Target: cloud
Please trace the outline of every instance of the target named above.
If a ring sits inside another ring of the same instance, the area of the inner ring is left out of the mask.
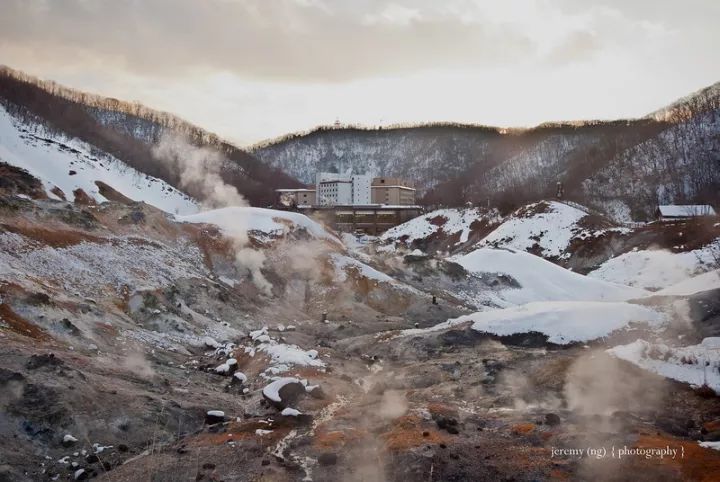
[[[720,8],[718,0],[508,0],[504,2],[481,0],[0,0],[0,63],[77,88],[144,104],[175,113],[242,145],[336,120],[367,124],[448,120],[506,126],[528,126],[551,120],[641,116],[720,79],[720,63],[712,62],[720,37],[716,24]]]
[[[152,0],[134,1],[112,0],[4,0],[0,28],[0,48],[32,55],[39,62],[91,62],[146,75],[183,75],[208,71],[230,71],[240,76],[257,79],[341,81],[369,76],[414,72],[430,69],[507,64],[534,55],[534,44],[521,30],[481,19],[469,20],[433,6],[433,2],[415,2],[420,8],[411,8],[397,3],[369,2],[367,11],[361,14],[352,7],[352,2],[332,2],[285,0],[205,0]]]
[[[550,64],[563,64],[581,61],[589,61],[601,48],[601,44],[598,38],[594,33],[587,31],[576,31],[567,36],[564,41],[552,50],[548,55],[546,59]]]

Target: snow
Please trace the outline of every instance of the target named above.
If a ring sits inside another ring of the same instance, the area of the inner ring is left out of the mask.
[[[716,213],[712,206],[706,205],[662,205],[658,206],[661,216],[677,218],[699,216],[714,216]]]
[[[240,372],[235,372],[233,376],[233,377],[241,383],[245,383],[247,381],[247,377],[244,373]]]
[[[223,417],[225,416],[225,412],[224,411],[216,410],[209,410],[211,411],[207,411],[207,415],[213,417]]]
[[[720,289],[720,270],[714,270],[685,280],[681,282],[657,292],[656,295],[669,296],[689,296],[697,293],[716,289]]]
[[[634,364],[646,370],[668,378],[696,386],[706,384],[720,394],[720,337],[704,338],[701,344],[683,347],[673,347],[663,344],[654,344],[640,339],[632,343],[615,347],[606,351],[611,355]]]
[[[136,237],[112,237],[109,243],[82,242],[68,247],[56,248],[38,243],[18,234],[10,233],[0,233],[0,279],[17,281],[22,279],[31,280],[41,278],[63,287],[68,291],[87,297],[101,296],[108,288],[118,292],[125,286],[130,286],[139,291],[155,289],[173,284],[179,279],[203,277],[208,274],[198,247],[184,241],[173,244],[163,244],[159,241],[146,242]]]
[[[720,441],[713,442],[705,441],[698,441],[699,445],[704,448],[707,448],[716,450],[720,450]]]
[[[318,354],[317,350],[303,350],[297,346],[277,343],[271,343],[269,344],[263,344],[257,349],[268,354],[271,358],[274,365],[290,365],[311,366],[322,367],[326,365],[317,358]]]
[[[564,254],[578,228],[578,222],[588,214],[584,211],[559,202],[551,201],[543,204],[547,204],[547,212],[528,215],[522,214],[518,211],[477,244],[478,247],[488,246],[505,247],[526,251],[538,244],[544,257],[559,257]],[[532,210],[542,203],[535,203],[522,208],[522,211]]]
[[[647,295],[646,291],[591,278],[572,272],[539,257],[525,252],[504,249],[480,248],[465,255],[452,257],[448,260],[458,263],[468,271],[476,274],[485,273],[504,274],[514,279],[520,284],[520,288],[506,287],[499,292],[495,302],[502,306],[540,301],[622,301]]]
[[[176,216],[177,221],[189,223],[202,223],[213,224],[219,227],[226,235],[235,237],[239,236],[244,237],[247,232],[258,232],[271,237],[282,237],[292,231],[304,229],[312,236],[318,239],[323,239],[342,244],[340,240],[318,223],[299,213],[252,207],[227,207],[185,216]]]
[[[295,409],[288,407],[281,411],[281,415],[286,416],[291,416],[295,417],[301,415],[301,412],[296,409]]]
[[[546,335],[549,342],[562,345],[577,342],[584,342],[601,338],[627,326],[632,322],[642,322],[656,327],[665,321],[664,315],[643,306],[622,302],[581,302],[566,301],[562,302],[537,302],[511,308],[474,313],[446,321],[443,327],[472,321],[472,330],[504,336],[522,333],[538,332]]]
[[[410,244],[417,240],[421,240],[442,231],[447,237],[459,233],[459,239],[457,244],[462,244],[468,241],[473,223],[479,220],[486,219],[491,222],[497,222],[500,218],[498,213],[494,211],[488,213],[477,208],[463,209],[452,208],[436,210],[389,229],[379,238],[383,241],[392,241],[404,238],[404,243]],[[438,225],[430,222],[437,218],[445,218],[444,224]]]
[[[66,434],[63,438],[63,442],[66,443],[74,443],[78,441],[78,439],[72,435],[70,434]]]
[[[385,274],[373,268],[366,264],[347,256],[333,252],[330,256],[336,269],[337,278],[341,281],[347,280],[346,269],[354,270],[364,277],[378,282],[397,283],[397,281]]]
[[[214,369],[215,372],[219,374],[226,374],[230,372],[233,366],[237,365],[237,361],[235,358],[231,358],[225,361],[225,362]]]
[[[718,249],[718,242],[704,248],[686,252],[676,253],[666,250],[648,250],[630,251],[604,262],[599,268],[589,273],[589,277],[606,281],[655,290],[669,287],[712,268],[715,261],[715,253]]]
[[[99,154],[96,148],[75,138],[69,138],[49,131],[39,124],[23,124],[12,116],[0,105],[0,159],[12,165],[23,168],[42,181],[49,197],[57,199],[50,191],[55,186],[61,189],[68,200],[74,200],[73,190],[80,188],[99,203],[107,201],[100,193],[95,181],[104,182],[122,194],[136,201],[143,201],[169,213],[190,214],[198,211],[198,205],[188,196],[162,180],[144,174],[132,168],[123,162],[107,154]],[[77,173],[69,176],[71,170]]]
[[[348,274],[356,274],[373,281],[377,283],[387,283],[395,288],[418,295],[422,294],[417,289],[409,285],[399,281],[380,271],[360,261],[345,255],[337,253],[330,253],[330,259],[335,269],[335,276],[338,281],[343,282],[348,279]]]
[[[262,352],[267,354],[271,359],[271,365],[267,370],[273,373],[280,373],[286,371],[293,365],[306,366],[324,367],[325,363],[319,359],[317,350],[304,350],[295,345],[280,343],[268,335],[267,328],[264,328],[250,332],[250,336],[253,341],[259,344],[255,347],[246,347],[245,351],[253,356],[257,352]]]
[[[270,384],[263,388],[263,395],[269,399],[278,403],[282,402],[279,392],[283,387],[291,383],[301,383],[298,378],[290,377],[282,377],[270,383]]]

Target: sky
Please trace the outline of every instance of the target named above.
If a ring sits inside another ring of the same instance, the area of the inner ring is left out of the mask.
[[[83,90],[143,104],[178,115],[244,147],[286,133],[333,123],[375,125],[445,121],[519,127],[560,120],[607,119],[643,116],[695,90],[720,81],[720,1],[714,0],[105,0],[0,0],[0,64]]]

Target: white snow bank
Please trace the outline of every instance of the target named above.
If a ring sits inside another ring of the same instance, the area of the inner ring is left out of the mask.
[[[301,413],[301,412],[296,409],[295,409],[288,407],[281,411],[281,415],[286,416],[292,416],[296,417],[302,414]]]
[[[700,344],[684,347],[671,347],[664,344],[655,344],[642,340],[637,340],[632,343],[615,347],[606,351],[611,355],[634,364],[646,370],[668,378],[696,386],[706,384],[720,394],[720,337],[704,338]]]
[[[100,203],[107,201],[100,193],[95,181],[102,181],[124,195],[136,201],[143,201],[169,213],[190,214],[198,211],[198,206],[191,198],[160,179],[141,173],[113,156],[98,153],[92,146],[74,138],[70,139],[52,132],[37,124],[24,124],[13,117],[0,105],[0,159],[12,165],[23,168],[42,181],[49,197],[57,199],[50,191],[55,186],[61,189],[69,201],[74,200],[73,191],[79,188]]]
[[[185,216],[177,216],[176,219],[181,222],[192,223],[205,223],[217,225],[224,233],[230,236],[243,236],[249,231],[258,232],[268,236],[281,237],[295,230],[304,229],[312,236],[319,239],[325,239],[342,244],[340,240],[319,224],[306,216],[298,213],[252,207],[227,207]]]
[[[588,277],[653,290],[657,290],[674,285],[712,268],[715,260],[713,254],[718,248],[716,244],[704,248],[682,253],[676,253],[666,250],[644,250],[628,252],[607,261],[597,269],[589,273]]]
[[[510,276],[520,284],[520,288],[507,287],[499,293],[501,299],[499,304],[522,304],[537,301],[622,301],[647,295],[646,291],[590,278],[570,271],[534,255],[525,252],[502,249],[481,248],[465,255],[452,257],[449,259],[461,265],[471,273],[483,273],[504,274]]]
[[[383,241],[392,241],[404,238],[405,243],[410,244],[414,241],[424,239],[436,233],[441,232],[448,236],[460,233],[458,244],[467,243],[471,230],[471,226],[474,222],[485,219],[491,222],[497,222],[501,219],[497,211],[485,212],[477,208],[463,209],[452,208],[436,210],[389,229],[379,238]],[[444,223],[430,222],[439,218],[445,218]]]
[[[661,290],[654,294],[666,296],[689,296],[701,292],[716,289],[720,289],[720,270],[714,270],[683,281],[677,284]]]
[[[699,445],[704,448],[707,448],[716,450],[720,450],[720,441],[714,442],[704,441],[698,441]]]
[[[537,302],[511,308],[480,312],[449,320],[443,324],[443,328],[470,321],[474,330],[501,336],[506,336],[522,333],[538,332],[547,335],[549,343],[564,344],[589,341],[606,336],[617,330],[627,327],[630,322],[643,322],[656,327],[664,321],[664,315],[643,306],[622,302],[585,302],[567,301],[565,302]]]

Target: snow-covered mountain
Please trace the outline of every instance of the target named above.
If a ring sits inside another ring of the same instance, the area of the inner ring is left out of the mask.
[[[476,163],[479,157],[492,157],[493,141],[502,137],[498,129],[456,125],[439,125],[410,128],[384,129],[349,128],[345,129],[319,128],[304,135],[291,136],[253,148],[252,153],[270,165],[279,168],[306,183],[312,183],[316,170],[341,172],[350,169],[360,172],[368,172],[374,175],[391,175],[413,180],[421,190],[426,190],[438,184],[453,179]]]
[[[224,141],[217,136],[168,113],[153,110],[142,105],[94,95],[63,87],[53,82],[44,81],[5,67],[0,67],[0,102],[5,122],[13,124],[15,130],[26,132],[15,140],[15,154],[5,162],[20,163],[24,168],[34,166],[32,170],[47,182],[48,166],[44,167],[45,177],[31,159],[23,160],[19,155],[22,149],[32,150],[33,146],[21,147],[24,142],[49,144],[55,141],[69,155],[89,156],[95,159],[112,158],[118,170],[135,171],[163,181],[170,186],[177,188],[198,199],[202,199],[204,193],[191,183],[184,183],[179,168],[161,159],[154,149],[163,138],[181,139],[184,152],[197,148],[220,159],[219,176],[228,184],[236,188],[252,205],[267,205],[274,200],[274,187],[300,186],[299,182],[277,170],[270,168],[243,150]],[[35,133],[48,142],[34,138],[28,133]],[[121,181],[117,188],[126,187],[127,181]],[[83,154],[72,153],[72,149],[80,150]],[[58,160],[58,168],[66,161]],[[52,179],[56,184],[64,181]],[[135,200],[130,193],[122,192]]]
[[[312,173],[319,169],[337,169],[405,177],[415,181],[427,203],[459,205],[469,201],[484,205],[489,201],[496,207],[511,208],[554,195],[559,181],[563,183],[566,197],[601,210],[619,220],[648,219],[658,203],[681,202],[719,203],[720,178],[720,83],[686,97],[643,119],[610,121],[586,121],[546,124],[530,129],[501,129],[482,126],[442,125],[372,129],[327,127],[266,142],[253,148],[252,153],[270,165],[308,182]]]
[[[107,185],[122,195],[136,201],[144,201],[169,213],[188,214],[196,212],[199,207],[193,199],[164,181],[140,172],[114,157],[96,149],[92,146],[75,138],[71,138],[48,129],[44,125],[30,122],[23,123],[12,116],[0,105],[0,160],[26,170],[42,182],[46,195],[51,198],[100,203],[108,200],[103,194]]]

